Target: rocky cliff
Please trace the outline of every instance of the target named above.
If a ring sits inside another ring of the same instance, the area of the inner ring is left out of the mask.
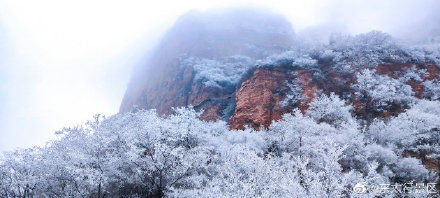
[[[182,16],[163,38],[146,65],[138,68],[129,85],[120,108],[120,112],[126,112],[137,108],[156,109],[161,114],[173,113],[171,107],[175,107],[191,105],[198,109],[205,109],[202,118],[208,120],[215,120],[219,118],[227,119],[234,110],[234,102],[237,83],[217,82],[225,86],[210,86],[201,79],[200,74],[202,69],[196,67],[190,60],[196,59],[200,61],[207,60],[215,60],[219,65],[242,58],[244,63],[237,67],[223,68],[234,75],[235,70],[244,70],[257,59],[261,59],[271,54],[281,53],[289,48],[293,43],[293,31],[290,25],[283,17],[265,11],[245,10],[241,9],[223,12],[203,13],[192,12]],[[217,71],[213,70],[212,75],[221,75]]]
[[[335,93],[346,100],[353,105],[355,115],[364,120],[371,120],[375,118],[385,118],[391,116],[396,116],[408,107],[404,101],[388,101],[385,105],[378,107],[379,101],[371,98],[366,94],[363,97],[356,95],[357,90],[355,85],[357,84],[356,73],[346,73],[331,69],[325,72],[325,76],[315,76],[309,71],[301,69],[293,70],[285,73],[275,68],[259,68],[254,71],[252,75],[244,80],[235,94],[236,100],[236,107],[233,115],[229,120],[230,127],[234,129],[244,129],[244,126],[250,126],[254,128],[268,127],[273,120],[279,120],[283,114],[291,112],[293,108],[299,108],[304,114],[307,110],[309,104],[317,94],[326,94]],[[406,80],[403,84],[410,86],[415,98],[426,98],[427,96],[424,89],[423,82],[439,81],[440,71],[434,64],[428,63],[420,63],[416,64],[408,63],[397,63],[395,64],[379,65],[373,68],[377,74],[386,76],[392,79],[402,79],[411,68],[417,71],[424,71],[423,77],[416,80],[411,78]],[[299,87],[297,94],[302,95],[301,99],[289,105],[282,104],[289,93],[289,87],[285,82],[295,81]],[[361,69],[357,67],[352,69]]]
[[[308,105],[317,95],[334,93],[352,105],[356,116],[367,123],[375,118],[384,118],[397,115],[406,110],[414,98],[423,98],[438,99],[439,74],[438,55],[421,47],[409,47],[401,45],[387,34],[379,32],[373,32],[353,37],[341,36],[332,37],[328,44],[310,45],[295,37],[290,24],[281,16],[265,11],[243,10],[224,11],[208,13],[189,13],[180,18],[164,37],[146,64],[137,70],[130,83],[120,108],[120,112],[126,112],[137,109],[156,109],[160,115],[172,114],[172,107],[191,106],[198,110],[204,110],[201,119],[208,120],[221,119],[227,121],[232,129],[244,129],[246,125],[255,128],[268,127],[272,121],[280,119],[283,114],[291,112],[295,108],[299,108],[303,113],[307,111]]]

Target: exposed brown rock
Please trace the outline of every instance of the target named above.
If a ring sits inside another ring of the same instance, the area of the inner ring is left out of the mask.
[[[396,63],[392,64],[384,64],[376,66],[376,68],[375,68],[378,74],[383,75],[387,75],[393,78],[398,78],[402,76],[403,71],[407,70],[405,69],[409,69],[415,64],[409,63],[402,63],[404,64],[399,63]]]
[[[412,151],[404,151],[402,155],[405,157],[412,157],[417,158],[422,160],[422,162],[428,170],[439,170],[440,166],[440,159],[432,158],[427,158],[426,155],[422,156],[419,154]]]
[[[418,98],[422,98],[423,96],[424,91],[424,87],[421,82],[416,82],[416,81],[411,79],[406,82],[406,83],[411,86],[412,90],[415,94],[416,97]]]
[[[279,103],[285,98],[286,92],[284,82],[289,80],[294,81],[303,89],[303,98],[294,105],[304,113],[308,110],[308,104],[315,98],[318,89],[327,94],[334,92],[341,96],[346,96],[353,105],[355,114],[361,118],[369,120],[376,118],[386,118],[392,116],[396,116],[405,110],[406,106],[399,104],[390,103],[386,111],[376,111],[374,102],[366,98],[360,98],[355,95],[351,85],[356,83],[355,73],[342,73],[332,69],[326,69],[324,78],[316,78],[309,70],[299,69],[292,71],[281,71],[274,69],[260,69],[255,70],[252,76],[244,80],[236,95],[236,107],[235,112],[229,121],[231,129],[242,129],[247,125],[257,129],[262,126],[266,127],[270,125],[271,121],[280,119],[282,114],[288,112],[293,107],[284,107]],[[434,78],[438,78],[438,69],[435,65],[425,64],[419,64],[416,68],[417,70],[424,69],[428,70],[424,78],[419,83],[411,79],[406,82],[412,87],[416,97],[422,98],[424,89],[422,83],[423,81]],[[396,79],[402,77],[407,70],[412,68],[414,64],[406,63],[400,64],[379,65],[375,68],[380,75],[387,75]]]
[[[252,76],[244,81],[239,89],[236,93],[236,106],[235,111],[229,122],[231,129],[244,129],[244,126],[248,125],[254,128],[267,127],[271,124],[272,120],[279,120],[283,114],[288,112],[288,108],[281,106],[279,102],[283,100],[283,95],[277,91],[284,87],[283,83],[287,80],[287,75],[283,73],[259,68],[255,70]]]
[[[426,155],[421,155],[415,152],[406,150],[402,153],[403,158],[404,157],[411,157],[419,159],[423,162],[422,163],[426,168],[427,169],[431,171],[436,171],[439,178],[436,186],[440,191],[440,171],[439,173],[440,167],[440,158],[427,158]]]
[[[424,86],[423,88],[422,82],[429,80],[438,79],[440,74],[440,70],[439,69],[435,64],[429,63],[420,63],[416,64],[410,63],[393,63],[395,64],[379,65],[376,68],[378,74],[385,75],[389,76],[396,79],[402,77],[405,71],[411,68],[411,67],[415,67],[418,71],[422,70],[426,70],[426,75],[422,76],[421,75],[422,81],[416,81],[412,79],[409,80],[405,83],[411,86],[413,91],[414,92],[416,97],[421,98],[423,97],[424,91]]]
[[[302,113],[305,113],[309,107],[309,103],[315,98],[318,88],[316,84],[316,83],[313,82],[313,78],[311,73],[307,70],[297,70],[293,72],[294,76],[297,80],[296,81],[303,91],[302,93],[303,97],[297,104],[298,108],[300,109]]]

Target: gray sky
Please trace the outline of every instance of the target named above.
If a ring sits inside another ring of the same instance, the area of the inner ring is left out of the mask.
[[[172,1],[167,0],[155,1],[136,0],[112,1],[77,0],[73,1],[57,0],[0,0],[0,151],[10,150],[16,147],[24,147],[41,144],[54,137],[53,132],[65,126],[82,123],[96,113],[111,115],[117,112],[132,69],[135,65],[139,64],[161,35],[171,26],[178,16],[192,9],[205,10],[211,8],[233,6],[245,6],[249,5],[266,7],[284,15],[291,21],[294,29],[301,34],[306,35],[324,36],[333,31],[341,31],[355,34],[369,31],[374,29],[388,32],[400,37],[423,38],[439,31],[439,1],[431,0],[412,1],[408,0],[365,0],[355,1],[349,0],[319,1],[315,0],[301,1],[288,0],[278,1],[266,1],[226,0],[213,2],[200,0]]]

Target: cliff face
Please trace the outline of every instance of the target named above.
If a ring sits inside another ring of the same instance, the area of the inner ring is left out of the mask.
[[[152,55],[147,64],[137,69],[128,87],[120,108],[120,112],[127,112],[137,108],[148,109],[156,109],[160,115],[173,113],[171,107],[176,107],[192,105],[197,109],[205,109],[201,119],[210,120],[216,120],[219,116],[227,119],[234,110],[234,96],[237,85],[230,85],[221,87],[207,86],[197,75],[194,64],[184,64],[185,60],[195,57],[199,59],[216,60],[222,60],[226,57],[245,57],[248,62],[263,58],[270,54],[279,53],[288,49],[293,44],[293,31],[289,23],[282,17],[265,11],[245,10],[240,9],[225,12],[203,13],[188,13],[180,18],[164,37]]]
[[[356,89],[352,87],[358,82],[354,73],[342,73],[336,70],[331,69],[327,70],[325,76],[315,77],[309,71],[300,69],[291,71],[285,73],[281,72],[276,69],[264,69],[260,68],[254,71],[251,77],[245,79],[236,93],[236,106],[235,111],[229,121],[231,129],[244,129],[244,126],[249,126],[255,128],[268,127],[273,120],[279,120],[283,114],[291,112],[293,108],[297,107],[304,113],[307,111],[308,105],[319,92],[326,94],[335,93],[344,98],[352,104],[357,117],[370,120],[376,118],[385,118],[391,116],[396,116],[405,110],[406,105],[392,102],[387,105],[391,108],[384,111],[378,111],[376,106],[378,102],[355,96]],[[414,66],[416,71],[422,70],[426,71],[425,75],[419,80],[408,79],[405,83],[410,86],[416,98],[424,98],[424,87],[421,83],[432,80],[439,80],[440,70],[433,64],[423,63],[417,64],[401,63],[390,65],[379,65],[373,68],[381,75],[385,75],[395,79],[402,78],[407,70]],[[288,106],[281,104],[290,90],[284,82],[287,81],[296,81],[300,88],[299,94],[303,96],[301,99]],[[359,69],[358,66],[353,69]]]
[[[243,82],[235,94],[236,100],[236,107],[234,113],[229,121],[231,129],[244,129],[245,124],[254,128],[260,128],[261,126],[268,127],[272,120],[279,120],[283,114],[288,113],[290,109],[281,105],[280,103],[283,99],[285,95],[281,89],[283,88],[283,84],[288,78],[287,74],[276,71],[272,71],[259,68],[253,72],[252,76],[245,80]]]
[[[342,41],[331,41],[325,49],[312,49],[307,52],[295,38],[290,25],[283,17],[263,11],[235,10],[234,11],[211,13],[190,13],[180,18],[164,37],[146,64],[138,69],[129,85],[120,108],[120,112],[126,112],[137,109],[156,109],[159,114],[166,115],[173,113],[172,107],[192,106],[197,110],[203,110],[202,120],[214,120],[221,119],[227,121],[232,129],[243,129],[247,126],[255,128],[268,127],[273,120],[279,120],[281,116],[297,108],[305,114],[309,104],[317,95],[334,93],[354,107],[353,113],[360,119],[368,122],[375,118],[384,118],[397,115],[408,108],[407,97],[428,98],[425,82],[438,82],[440,74],[438,66],[433,62],[414,59],[409,53],[392,42],[387,35],[376,32]],[[381,83],[390,87],[383,87]]]

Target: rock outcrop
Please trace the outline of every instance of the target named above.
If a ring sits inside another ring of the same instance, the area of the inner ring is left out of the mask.
[[[227,120],[234,109],[234,103],[236,86],[218,87],[206,86],[200,79],[196,79],[196,72],[193,65],[182,66],[182,61],[188,58],[195,57],[215,60],[233,56],[243,56],[253,60],[264,58],[269,54],[279,53],[288,49],[293,44],[293,31],[290,24],[281,16],[268,12],[243,9],[229,11],[209,13],[202,13],[192,12],[182,16],[164,37],[145,65],[138,67],[130,82],[120,108],[120,112],[127,112],[137,108],[146,109],[156,109],[158,113],[164,115],[172,113],[171,107],[176,107],[192,105],[197,109],[205,109],[201,118],[207,120],[215,120],[219,117]]]
[[[255,128],[268,127],[272,121],[280,119],[284,113],[291,112],[294,107],[299,108],[304,114],[307,109],[309,104],[314,98],[318,91],[328,94],[332,92],[344,97],[353,104],[355,113],[357,117],[365,119],[383,118],[391,116],[396,116],[406,109],[400,104],[396,104],[390,103],[391,111],[378,112],[374,105],[374,101],[368,101],[363,98],[356,97],[352,85],[356,83],[356,78],[354,73],[351,74],[343,73],[330,69],[325,72],[325,77],[316,77],[309,71],[301,69],[290,71],[286,73],[281,72],[276,69],[264,69],[260,68],[254,71],[253,75],[244,80],[240,87],[235,94],[236,100],[236,106],[235,111],[229,121],[231,129],[243,129],[245,125]],[[409,79],[406,84],[410,85],[416,97],[422,98],[424,94],[423,85],[424,81],[438,79],[440,70],[433,64],[422,63],[414,65],[415,64],[401,63],[403,64],[383,65],[379,65],[372,69],[376,69],[378,74],[385,75],[395,79],[401,78],[407,70],[413,67],[417,70],[426,70],[424,77],[417,82],[413,79]],[[280,102],[285,99],[288,89],[284,82],[295,80],[301,88],[302,99],[292,105],[284,106]]]
[[[287,108],[279,103],[284,99],[285,95],[282,91],[284,85],[283,84],[288,78],[287,74],[276,71],[272,71],[259,68],[254,71],[252,76],[244,80],[240,87],[235,94],[236,100],[236,107],[234,113],[229,121],[231,129],[244,129],[244,126],[250,126],[254,128],[259,128],[262,126],[267,127],[271,124],[272,120],[279,120],[283,114],[288,113],[291,109]]]

